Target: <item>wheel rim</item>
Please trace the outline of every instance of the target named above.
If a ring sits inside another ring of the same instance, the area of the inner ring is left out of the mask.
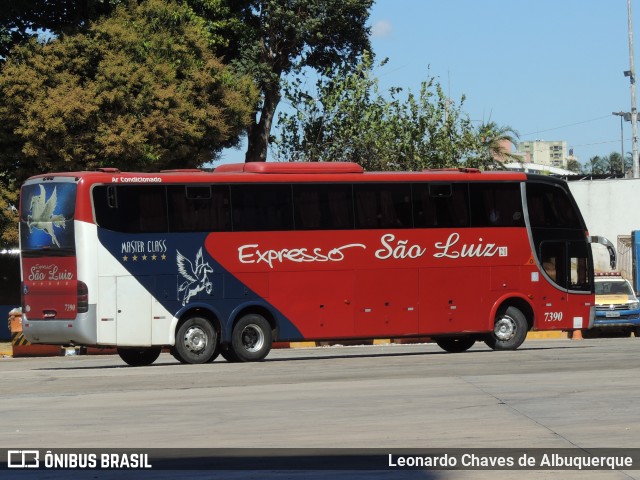
[[[502,316],[496,323],[494,327],[494,334],[498,340],[503,341],[507,341],[514,337],[516,333],[516,323],[511,317],[507,316]]]
[[[184,339],[184,344],[186,348],[190,351],[195,353],[203,351],[207,347],[208,341],[207,335],[205,331],[201,328],[196,326],[192,326],[185,332]]]
[[[265,338],[264,333],[261,328],[254,324],[250,324],[245,327],[242,331],[241,336],[242,344],[245,350],[252,353],[260,351],[263,347],[265,342]]]

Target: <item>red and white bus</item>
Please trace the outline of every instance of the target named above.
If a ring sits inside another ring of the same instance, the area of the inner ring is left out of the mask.
[[[30,178],[21,189],[21,256],[24,336],[33,343],[115,347],[128,365],[150,365],[166,346],[183,363],[211,363],[220,354],[229,361],[255,361],[264,359],[275,341],[430,337],[449,353],[467,350],[479,339],[495,350],[518,349],[529,330],[567,330],[590,328],[595,310],[591,249],[584,221],[564,181],[548,177],[506,172],[482,172],[470,169],[396,173],[365,173],[356,163],[254,163],[220,166],[212,172],[193,170],[125,174],[113,168],[92,172],[46,174]]]

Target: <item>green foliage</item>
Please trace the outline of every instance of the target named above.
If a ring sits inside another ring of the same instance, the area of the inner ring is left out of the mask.
[[[19,187],[14,183],[9,183],[6,187],[0,182],[0,249],[11,248],[17,248],[18,244],[18,207]]]
[[[280,135],[275,144],[276,158],[283,161],[351,161],[359,163],[369,170],[414,170],[463,166],[485,168],[496,165],[496,151],[505,155],[498,142],[511,137],[512,130],[508,127],[499,127],[493,122],[482,125],[477,131],[462,110],[464,97],[457,103],[448,98],[434,77],[422,82],[418,95],[408,91],[405,96],[401,88],[392,88],[384,95],[379,91],[378,80],[372,75],[373,59],[366,54],[363,60],[353,72],[341,71],[317,81],[315,98],[303,91],[303,79],[297,78],[286,91],[287,99],[298,109],[292,113],[283,112],[279,116]]]
[[[48,35],[57,35],[74,32],[87,26],[90,20],[94,20],[112,11],[116,5],[126,3],[126,0],[6,0],[0,3],[0,63],[2,63],[14,46],[26,43],[29,39],[37,37],[41,32],[48,32]]]
[[[272,123],[281,96],[281,79],[291,72],[298,72],[305,67],[318,71],[326,71],[340,64],[353,65],[364,50],[370,50],[369,29],[366,24],[373,0],[256,0],[228,1],[244,27],[238,30],[238,43],[240,47],[233,65],[241,71],[250,74],[255,78],[261,90],[261,102],[257,107],[253,124],[249,127],[247,161],[265,161]]]
[[[239,137],[249,121],[258,94],[248,77],[238,78],[212,54],[211,38],[203,21],[190,7],[163,0],[149,0],[138,5],[135,1],[117,8],[114,14],[90,26],[86,33],[64,36],[45,45],[33,41],[15,50],[0,74],[0,128],[0,169],[19,181],[36,172],[46,171],[90,169],[101,166],[114,166],[122,169],[150,171],[165,168],[195,167],[212,160],[221,149],[238,144]]]
[[[619,152],[613,152],[606,156],[595,156],[590,158],[583,168],[583,173],[594,175],[623,175],[632,168],[632,158],[630,154],[627,155],[624,160],[624,166]]]
[[[567,161],[567,170],[568,170],[575,173],[581,173],[582,169],[582,167],[578,160],[572,158]]]
[[[489,165],[495,161],[503,162],[514,161],[518,161],[522,158],[511,152],[510,147],[516,144],[519,136],[517,132],[511,126],[501,126],[492,120],[479,125],[476,132],[476,138],[477,144],[475,148],[477,161],[481,165]]]

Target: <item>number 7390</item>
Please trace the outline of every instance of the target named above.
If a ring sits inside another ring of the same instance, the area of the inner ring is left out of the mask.
[[[544,321],[547,322],[558,322],[562,321],[563,316],[563,312],[559,311],[557,312],[545,312],[544,315],[545,316]]]

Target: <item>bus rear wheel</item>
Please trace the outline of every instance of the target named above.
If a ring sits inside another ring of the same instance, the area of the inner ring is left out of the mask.
[[[461,336],[457,337],[442,337],[434,339],[438,346],[447,352],[452,353],[460,353],[465,351],[472,347],[475,343],[475,338],[467,336]]]
[[[272,345],[272,333],[271,326],[267,320],[262,316],[258,314],[249,314],[242,317],[236,324],[233,329],[232,336],[232,341],[229,347],[231,351],[229,357],[241,362],[261,361],[267,356],[271,349]]]
[[[221,356],[222,356],[226,361],[231,363],[235,363],[239,362],[239,360],[237,356],[231,347],[231,345],[222,345],[220,351]]]
[[[160,347],[132,348],[118,347],[117,352],[122,360],[130,366],[147,366],[153,363],[160,355],[162,348]]]
[[[494,350],[516,350],[525,340],[528,330],[528,323],[524,314],[517,307],[511,306],[507,308],[499,310],[495,320],[493,332],[488,335],[485,339],[485,343]]]
[[[182,363],[197,364],[210,363],[218,356],[218,337],[217,332],[209,320],[201,317],[191,317],[183,323],[177,330],[175,344],[171,350],[172,356]]]

